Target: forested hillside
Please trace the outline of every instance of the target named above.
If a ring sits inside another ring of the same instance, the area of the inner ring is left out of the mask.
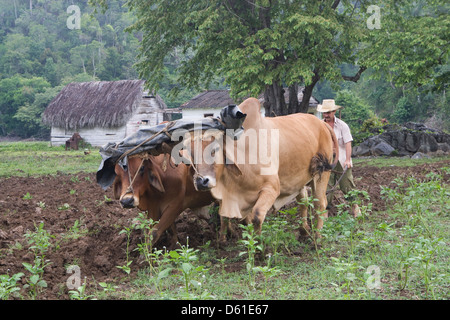
[[[0,136],[12,136],[45,138],[48,134],[48,129],[41,124],[41,114],[53,97],[67,84],[74,81],[137,79],[139,75],[133,65],[136,61],[137,51],[142,36],[139,32],[129,33],[124,30],[134,22],[134,18],[125,5],[126,1],[111,1],[109,9],[104,13],[100,10],[94,13],[94,8],[90,7],[87,0],[78,1],[50,0],[0,0]],[[70,5],[76,5],[80,10],[80,29],[72,28],[74,11],[68,10]],[[178,99],[165,102],[170,106],[178,106],[187,96],[182,94]],[[167,95],[168,88],[162,87],[160,94]],[[167,77],[171,76],[169,67]]]
[[[129,11],[125,0],[108,1],[108,10],[90,8],[87,0],[0,0],[0,136],[10,136],[46,138],[50,130],[41,124],[41,114],[50,101],[66,84],[75,81],[134,79],[140,78],[135,66],[143,33],[135,31],[126,33],[125,29],[137,21],[135,15]],[[396,122],[434,120],[433,125],[449,130],[449,122],[446,118],[450,111],[445,79],[440,87],[423,86],[418,88],[412,85],[396,86],[382,77],[378,80],[369,80],[371,71],[367,70],[357,83],[343,82],[339,85],[332,86],[325,80],[318,83],[312,94],[321,101],[325,98],[335,98],[348,107],[346,117],[353,112],[353,117],[360,120],[374,115]],[[169,107],[177,107],[198,92],[175,86],[176,70],[186,56],[180,50],[172,53],[165,61],[164,78],[160,81],[159,92]],[[73,18],[76,12],[67,9],[75,4],[79,10],[79,28],[75,27]],[[180,93],[176,98],[169,98],[169,92],[175,87]],[[448,75],[448,65],[444,65],[438,74]],[[221,75],[217,74],[218,83],[221,83]],[[343,70],[353,66],[342,65]]]

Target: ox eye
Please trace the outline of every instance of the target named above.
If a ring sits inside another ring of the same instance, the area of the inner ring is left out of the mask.
[[[139,170],[139,173],[142,175],[143,174],[145,169],[144,166],[141,166]]]

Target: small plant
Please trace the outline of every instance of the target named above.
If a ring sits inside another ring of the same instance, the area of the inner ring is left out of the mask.
[[[332,267],[337,274],[339,278],[340,282],[338,283],[332,283],[332,285],[336,286],[338,290],[345,288],[347,289],[347,298],[350,293],[351,285],[356,283],[358,279],[363,282],[366,281],[362,278],[358,278],[356,274],[356,270],[364,270],[364,268],[355,262],[346,262],[339,259],[335,257],[331,257],[334,265]]]
[[[132,229],[128,227],[124,227],[119,233],[119,234],[123,234],[124,232],[127,236],[126,253],[126,264],[122,266],[115,266],[118,268],[122,270],[129,275],[131,271],[131,270],[130,266],[133,261],[131,260],[129,260],[129,251],[130,237],[132,230]]]
[[[91,300],[96,296],[92,295],[87,295],[86,292],[86,279],[85,279],[83,284],[75,290],[73,290],[69,291],[69,296],[71,300],[86,300],[91,299]]]
[[[6,274],[7,275],[0,275],[0,300],[8,300],[11,295],[20,290],[20,289],[21,288],[17,287],[17,283],[21,278],[24,274],[25,273],[16,273],[10,277]]]
[[[31,194],[28,192],[23,196],[23,198],[21,199],[25,200],[29,200],[33,198]]]
[[[24,235],[28,240],[29,248],[34,254],[34,264],[26,263],[22,263],[26,270],[32,274],[28,280],[28,284],[23,287],[29,288],[30,297],[35,300],[42,288],[46,288],[47,284],[43,277],[45,267],[46,267],[52,263],[45,259],[47,251],[51,245],[50,239],[53,238],[48,231],[44,229],[44,224],[42,221],[38,227],[35,226],[36,230],[35,232],[28,232]]]
[[[70,205],[71,204],[65,203],[63,205],[57,208],[57,209],[61,211],[68,210],[71,208]]]
[[[317,228],[317,221],[314,223],[313,211],[315,207],[314,203],[320,200],[314,198],[313,196],[308,196],[310,197],[306,197],[301,201],[297,203],[300,205],[305,206],[307,211],[307,215],[306,219],[310,219],[309,220],[310,229],[305,230],[308,234],[314,243],[315,251],[318,258],[320,253],[319,246],[319,242],[322,235],[319,231]],[[317,209],[316,212],[317,219],[323,219],[321,215],[325,212],[322,212]]]
[[[99,282],[100,287],[102,287],[105,293],[111,293],[116,292],[116,289],[120,287],[117,286],[112,284],[109,284],[105,282]]]
[[[246,249],[246,251],[239,252],[239,256],[247,255],[246,264],[246,269],[248,273],[249,278],[249,282],[253,287],[255,283],[255,274],[254,270],[255,266],[255,256],[258,251],[261,252],[263,248],[262,244],[258,244],[257,236],[255,233],[253,224],[250,224],[246,226],[242,225],[238,225],[243,229],[242,236],[243,239],[239,241]]]
[[[189,248],[188,241],[187,237],[187,245],[180,245],[182,248],[168,252],[169,261],[175,265],[177,271],[181,273],[184,286],[184,293],[186,297],[192,299],[192,298],[205,299],[213,297],[206,291],[201,291],[202,283],[197,279],[201,278],[205,278],[205,274],[208,270],[202,265],[197,265],[199,249]],[[158,274],[158,279],[160,280],[170,275],[174,267],[167,267]]]
[[[65,237],[66,239],[70,239],[75,240],[83,236],[88,233],[88,229],[84,227],[83,229],[81,226],[81,219],[79,220],[75,220],[74,225],[71,227],[69,229]]]
[[[142,243],[138,244],[138,248],[134,250],[138,250],[140,254],[142,254],[152,270],[154,271],[153,266],[153,259],[157,258],[157,254],[153,252],[152,243],[153,238],[150,232],[156,223],[152,219],[148,219],[145,213],[142,212],[138,214],[138,217],[134,221],[134,229],[142,231],[144,237],[144,241]]]
[[[181,249],[178,249],[169,253],[173,260],[176,261],[179,270],[182,272],[184,280],[186,293],[189,293],[189,288],[192,287],[199,289],[201,285],[201,282],[195,279],[197,275],[207,270],[203,265],[195,266],[195,262],[199,260],[197,254],[200,251],[197,249],[189,248],[188,242],[187,240],[187,244],[181,246]]]
[[[279,256],[283,255],[282,254],[281,250],[285,249],[284,250],[290,253],[290,247],[297,245],[298,243],[295,237],[294,231],[293,224],[288,222],[285,215],[286,211],[280,211],[280,214],[284,214],[282,216],[268,217],[263,225],[262,232],[262,241],[264,245],[264,250],[269,249],[271,254],[271,258],[275,261],[277,261]],[[296,213],[296,208],[294,208]]]
[[[442,240],[444,238],[429,239],[422,236],[415,240],[414,246],[414,250],[416,254],[415,261],[421,266],[423,270],[424,280],[426,291],[427,297],[429,292],[432,277],[430,271],[430,262],[435,256],[441,247],[446,245]]]
[[[268,279],[277,275],[281,273],[281,269],[280,271],[277,267],[273,267],[271,268],[268,264],[268,266],[261,267],[263,266],[258,266],[254,268],[254,271],[260,272],[263,274],[264,278],[264,284],[263,295],[263,299],[265,299],[267,290]]]

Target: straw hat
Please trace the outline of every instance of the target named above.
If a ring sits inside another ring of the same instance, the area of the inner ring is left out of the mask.
[[[317,111],[320,112],[331,112],[339,109],[341,106],[336,105],[334,100],[332,99],[324,99],[322,103],[317,106]]]

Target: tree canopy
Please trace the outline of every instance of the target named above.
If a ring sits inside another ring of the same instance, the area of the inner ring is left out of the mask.
[[[324,79],[336,83],[346,81],[358,81],[362,73],[369,68],[374,69],[373,76],[384,77],[395,85],[410,83],[421,85],[433,83],[438,87],[448,73],[442,73],[440,67],[448,63],[448,49],[449,21],[446,15],[448,7],[444,1],[435,0],[411,2],[407,1],[381,0],[377,2],[375,13],[367,9],[373,8],[373,0],[349,1],[330,0],[326,1],[241,0],[129,0],[129,6],[136,12],[137,20],[131,29],[142,31],[143,37],[137,66],[141,77],[148,79],[148,86],[157,87],[164,77],[164,62],[176,49],[187,55],[178,68],[179,76],[176,80],[179,85],[195,88],[202,84],[211,82],[217,74],[222,74],[234,97],[254,96],[264,92],[266,113],[278,115],[306,111],[308,101],[317,82]],[[298,105],[295,99],[290,99],[289,104],[284,104],[283,91],[286,86],[290,93],[296,93],[300,84],[305,86],[303,103]],[[340,69],[345,63],[356,67],[353,74],[343,74]],[[370,28],[369,19],[377,21],[378,27]],[[91,1],[105,4],[105,0]]]

